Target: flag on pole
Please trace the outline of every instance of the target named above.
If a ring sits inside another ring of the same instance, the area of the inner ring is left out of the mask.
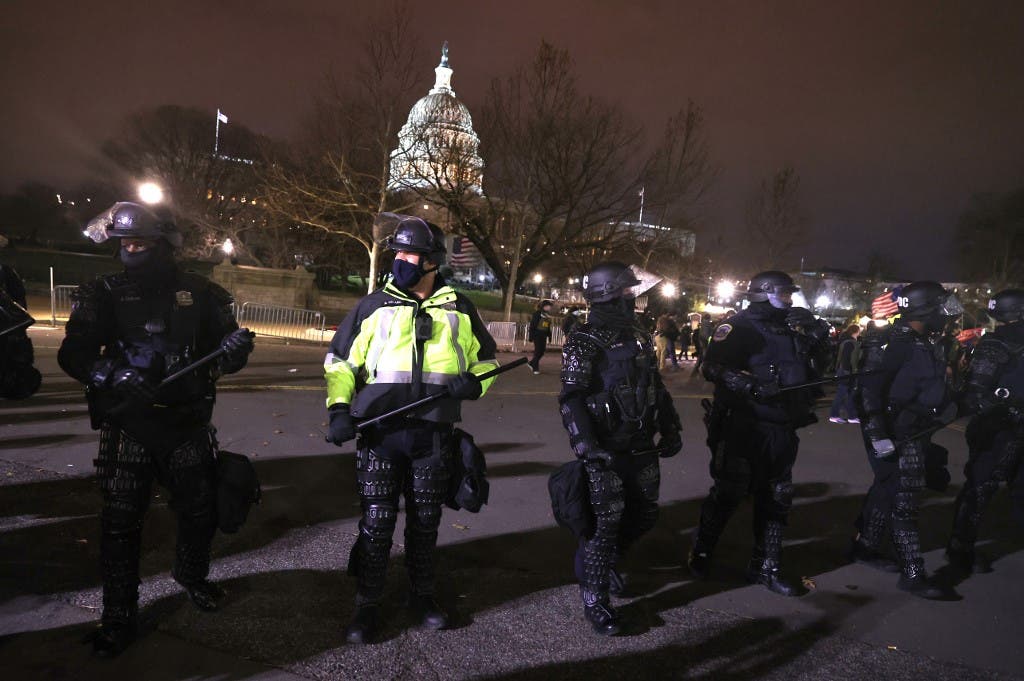
[[[452,250],[449,256],[449,263],[452,267],[468,269],[478,267],[484,264],[483,256],[477,248],[468,238],[456,236],[453,241]]]
[[[645,187],[641,187],[641,188],[638,193],[638,196],[642,199],[644,198],[645,192]]]
[[[228,123],[228,117],[224,114],[218,109],[217,112],[217,118],[219,122],[226,124]]]

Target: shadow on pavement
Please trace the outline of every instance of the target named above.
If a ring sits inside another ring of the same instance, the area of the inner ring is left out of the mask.
[[[0,486],[0,504],[4,517],[25,521],[0,534],[0,597],[29,593],[42,594],[72,591],[99,585],[98,552],[100,493],[94,477]],[[254,461],[264,489],[262,504],[251,511],[248,523],[235,535],[217,534],[213,548],[214,559],[266,546],[293,528],[356,517],[360,514],[352,453]],[[163,488],[154,484],[154,497],[146,519],[143,535],[141,568],[143,577],[167,571],[172,565],[177,521],[167,505],[167,494]]]

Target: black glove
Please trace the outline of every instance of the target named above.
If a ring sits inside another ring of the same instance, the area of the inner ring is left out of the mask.
[[[133,368],[122,368],[114,371],[111,377],[111,387],[125,399],[135,400],[146,405],[152,404],[155,400],[157,390],[155,386],[148,382],[143,375]]]
[[[447,384],[447,388],[449,393],[453,398],[462,400],[466,399],[471,400],[477,400],[482,394],[482,386],[480,381],[472,372],[463,372],[463,373],[451,379]]]
[[[811,311],[806,308],[800,307],[791,307],[786,314],[785,321],[787,325],[793,328],[798,327],[815,325],[817,321]]]
[[[582,459],[586,462],[604,467],[611,464],[612,460],[612,454],[606,450],[588,440],[580,440],[574,447],[574,451],[578,459]]]
[[[681,452],[683,445],[680,431],[676,430],[666,434],[662,434],[657,446],[658,449],[662,450],[658,455],[662,458],[668,458],[676,455]]]
[[[226,335],[222,340],[220,344],[220,349],[224,351],[224,358],[233,363],[238,362],[246,358],[254,350],[254,338],[255,334],[251,332],[246,328],[239,328]]]
[[[758,380],[751,388],[751,395],[756,401],[761,402],[768,400],[780,394],[781,388],[777,380],[765,380],[767,381]]]
[[[351,416],[349,405],[345,404],[335,404],[330,407],[329,412],[329,434],[327,438],[328,441],[339,446],[346,442],[355,438],[356,434],[355,424]]]

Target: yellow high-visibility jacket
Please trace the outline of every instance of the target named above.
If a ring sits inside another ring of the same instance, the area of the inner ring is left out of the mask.
[[[385,286],[366,296],[345,318],[335,333],[324,362],[327,387],[327,405],[348,404],[355,418],[372,418],[440,391],[450,379],[466,371],[481,374],[496,368],[495,344],[471,300],[444,284],[426,299],[421,300],[402,291],[389,279]],[[460,400],[442,399],[422,408],[414,417],[437,422],[451,423],[460,420]],[[430,319],[430,337],[416,341],[417,316],[421,330],[426,331],[426,318]],[[484,393],[493,381],[493,377],[482,382]]]

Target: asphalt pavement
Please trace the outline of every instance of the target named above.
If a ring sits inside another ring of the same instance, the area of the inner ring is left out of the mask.
[[[214,419],[222,447],[252,456],[261,477],[265,498],[239,533],[215,538],[212,577],[225,585],[230,597],[219,613],[199,613],[170,578],[175,523],[163,490],[156,489],[143,538],[142,636],[123,656],[111,661],[95,659],[80,641],[96,624],[100,605],[97,550],[99,497],[92,470],[98,436],[90,428],[80,387],[58,369],[55,357],[63,330],[31,329],[44,385],[30,401],[0,403],[0,666],[6,679],[588,679],[926,679],[1024,678],[1024,653],[1016,627],[1024,610],[1024,535],[1010,520],[1005,492],[998,496],[982,533],[995,572],[963,579],[952,575],[942,556],[966,454],[961,421],[935,438],[949,450],[953,485],[945,494],[927,493],[921,515],[927,564],[954,593],[948,601],[923,601],[896,590],[896,577],[851,564],[845,559],[859,502],[871,479],[856,425],[827,423],[827,401],[817,411],[823,422],[801,430],[801,450],[794,473],[797,495],[784,550],[784,569],[811,587],[807,596],[789,600],[742,581],[751,543],[749,504],[734,517],[721,541],[709,582],[693,581],[682,564],[709,480],[699,401],[709,386],[685,369],[666,372],[666,380],[683,418],[685,450],[662,462],[661,514],[657,526],[623,562],[630,593],[616,602],[628,624],[625,635],[612,639],[595,637],[584,620],[572,571],[573,539],[551,519],[546,477],[570,456],[556,404],[559,356],[549,352],[536,376],[525,367],[501,376],[485,398],[465,405],[463,424],[488,456],[491,502],[478,514],[445,510],[439,540],[439,597],[455,614],[454,627],[444,632],[420,631],[406,615],[401,522],[396,532],[382,642],[361,648],[345,645],[342,631],[351,614],[355,584],[344,572],[359,521],[352,444],[340,448],[327,444],[322,367],[324,348],[259,338],[248,369],[223,379]]]

